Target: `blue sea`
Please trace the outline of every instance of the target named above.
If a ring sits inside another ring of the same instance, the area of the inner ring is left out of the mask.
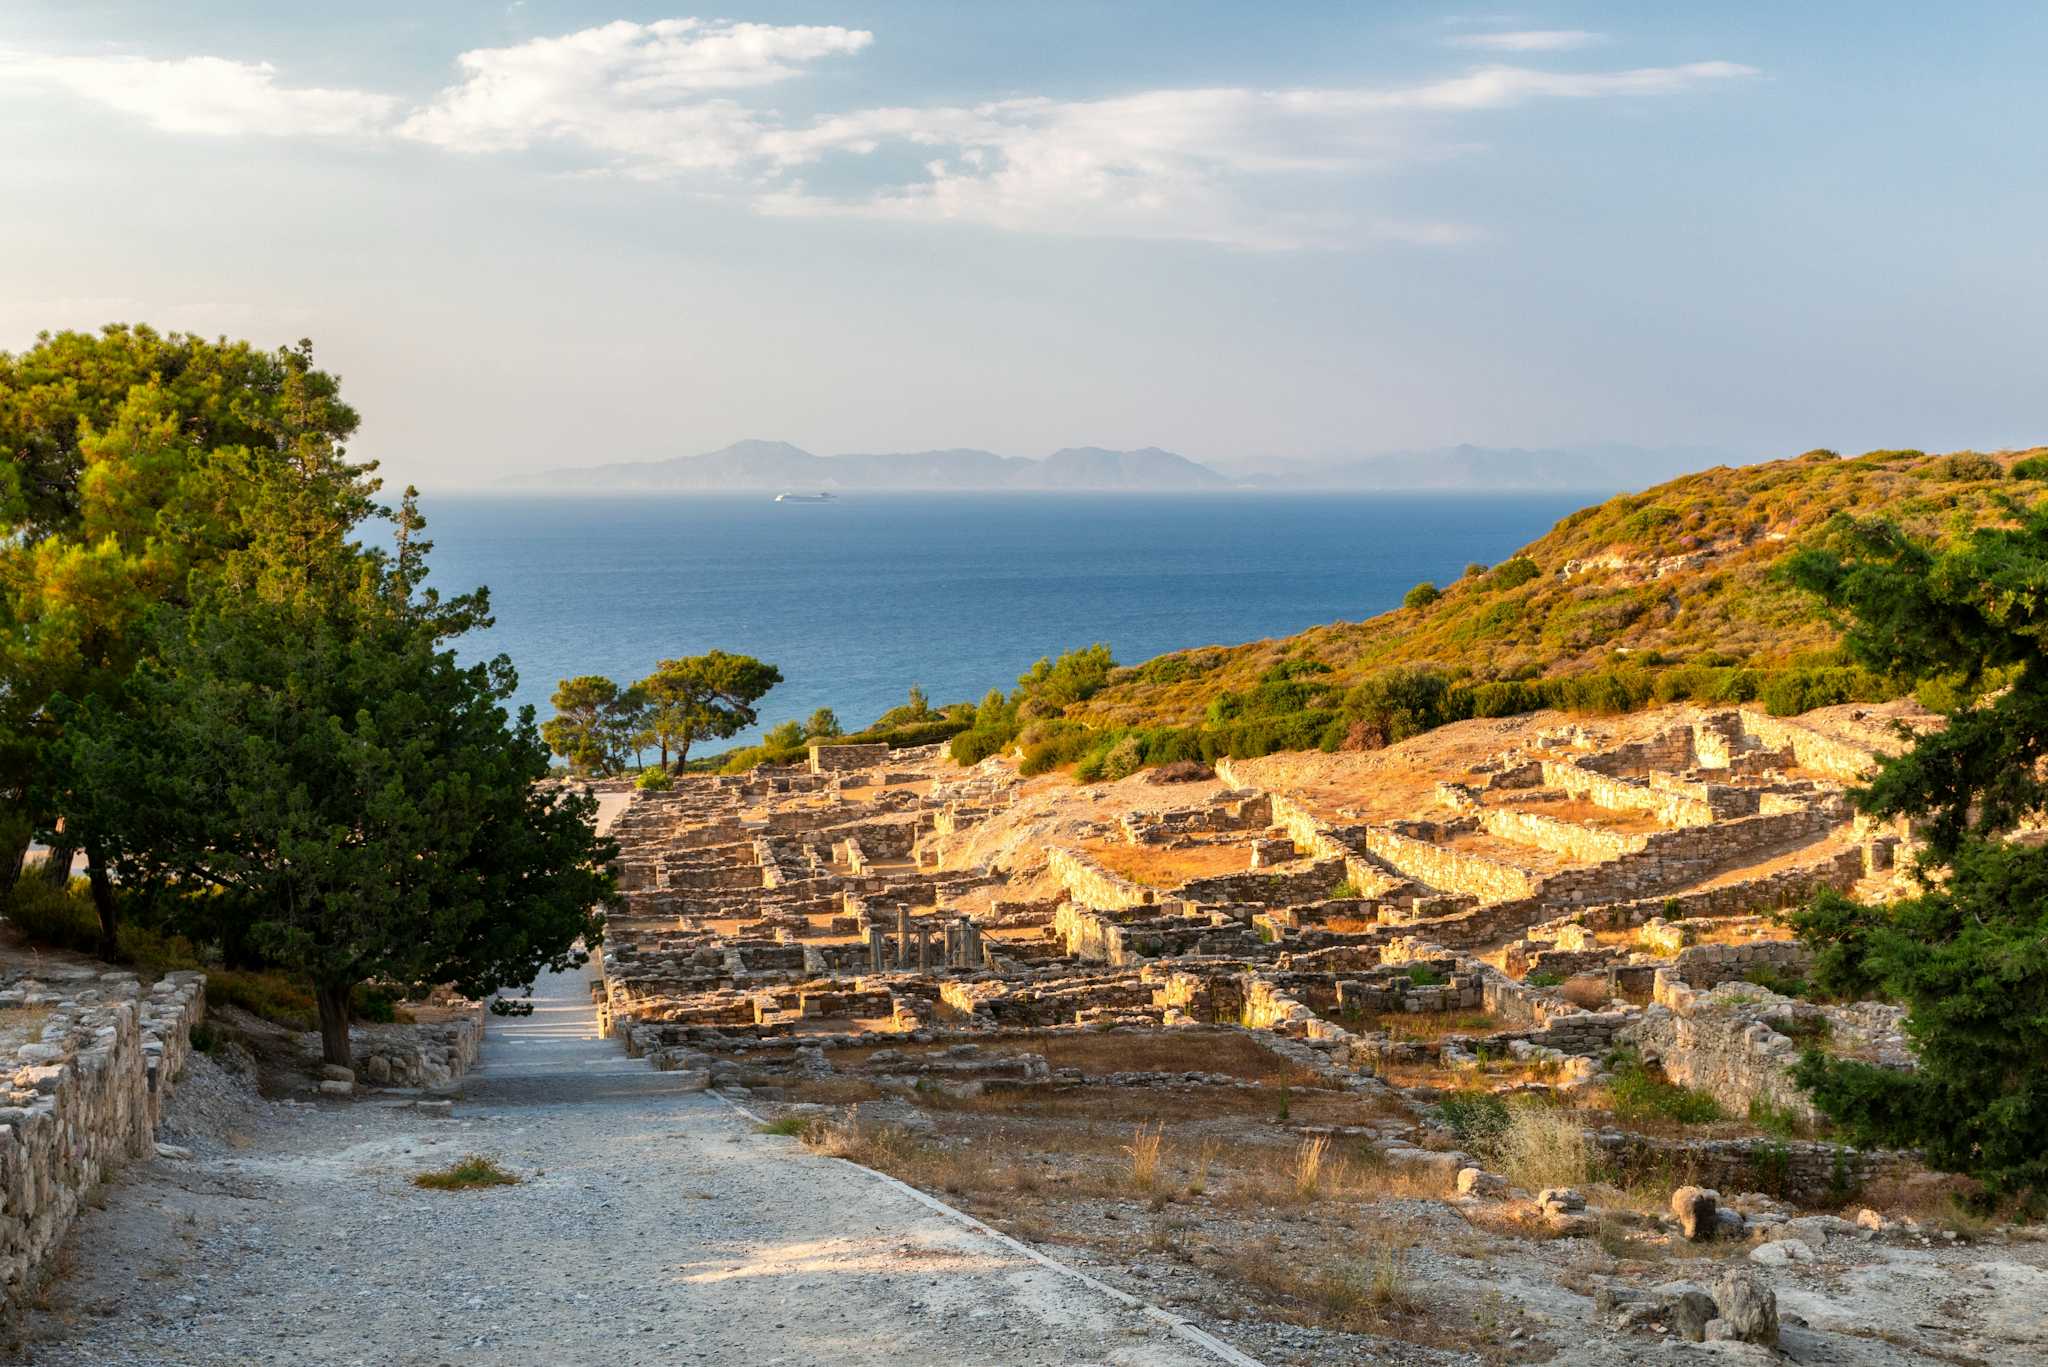
[[[915,683],[937,704],[1006,689],[1039,657],[1105,640],[1124,664],[1183,647],[1247,642],[1392,609],[1418,580],[1452,581],[1469,561],[1496,563],[1590,500],[1588,495],[849,495],[828,504],[775,503],[766,495],[529,496],[450,494],[424,496],[436,585],[447,591],[488,585],[497,625],[460,643],[466,659],[508,654],[521,677],[518,698],[546,717],[558,679],[592,672],[631,682],[663,659],[719,648],[775,662],[786,680],[761,705],[764,726],[830,706],[851,730],[901,702]]]

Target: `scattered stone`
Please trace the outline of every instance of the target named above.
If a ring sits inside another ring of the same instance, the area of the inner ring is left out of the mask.
[[[1670,1209],[1678,1221],[1681,1233],[1687,1240],[1696,1242],[1712,1238],[1717,1231],[1718,1193],[1712,1190],[1689,1185],[1676,1188],[1670,1199]]]
[[[1456,1189],[1461,1195],[1476,1196],[1500,1196],[1508,1190],[1508,1184],[1504,1178],[1477,1167],[1466,1167],[1459,1170],[1456,1180]]]
[[[1714,1297],[1721,1321],[1728,1326],[1729,1337],[1774,1348],[1780,1335],[1776,1292],[1753,1267],[1737,1264],[1728,1270],[1716,1287]]]
[[[1672,1302],[1670,1322],[1674,1332],[1692,1343],[1705,1340],[1707,1325],[1717,1318],[1717,1305],[1712,1295],[1697,1289],[1691,1289],[1679,1294]]]
[[[1816,1255],[1811,1245],[1797,1238],[1785,1238],[1760,1244],[1750,1252],[1750,1260],[1765,1266],[1782,1266],[1794,1263],[1813,1261]]]

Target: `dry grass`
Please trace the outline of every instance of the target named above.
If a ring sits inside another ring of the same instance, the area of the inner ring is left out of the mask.
[[[1162,1124],[1149,1129],[1141,1124],[1137,1129],[1133,1141],[1125,1150],[1130,1159],[1130,1177],[1132,1186],[1140,1191],[1149,1193],[1156,1189],[1164,1128]]]
[[[1510,1106],[1508,1123],[1494,1141],[1492,1158],[1500,1172],[1514,1185],[1533,1192],[1545,1187],[1578,1185],[1588,1180],[1593,1155],[1581,1120],[1573,1112],[1540,1102],[1525,1102]]]
[[[1298,1147],[1294,1161],[1293,1182],[1296,1199],[1306,1200],[1316,1195],[1320,1187],[1324,1162],[1329,1146],[1329,1136],[1318,1135],[1303,1139]]]
[[[479,1154],[468,1154],[445,1168],[420,1173],[411,1180],[413,1185],[424,1189],[448,1191],[482,1189],[519,1184],[522,1179],[500,1166],[495,1159]]]
[[[1249,844],[1200,844],[1178,848],[1103,842],[1084,846],[1084,851],[1106,868],[1132,882],[1151,887],[1172,888],[1190,880],[1248,871],[1250,864]]]
[[[1508,1028],[1498,1016],[1484,1012],[1405,1012],[1374,1015],[1364,1013],[1340,1018],[1347,1027],[1359,1033],[1382,1032],[1394,1039],[1424,1042],[1438,1041],[1453,1035],[1483,1036]]]

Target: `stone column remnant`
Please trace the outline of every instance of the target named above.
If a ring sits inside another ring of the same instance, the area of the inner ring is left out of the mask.
[[[898,903],[897,908],[897,940],[898,966],[904,968],[910,967],[910,940],[911,930],[910,909],[908,903]]]

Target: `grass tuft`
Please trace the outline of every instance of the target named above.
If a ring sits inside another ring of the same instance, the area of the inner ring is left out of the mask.
[[[478,1154],[464,1156],[446,1168],[420,1173],[413,1178],[413,1186],[431,1190],[469,1190],[519,1184],[522,1179],[500,1166],[495,1159]]]

